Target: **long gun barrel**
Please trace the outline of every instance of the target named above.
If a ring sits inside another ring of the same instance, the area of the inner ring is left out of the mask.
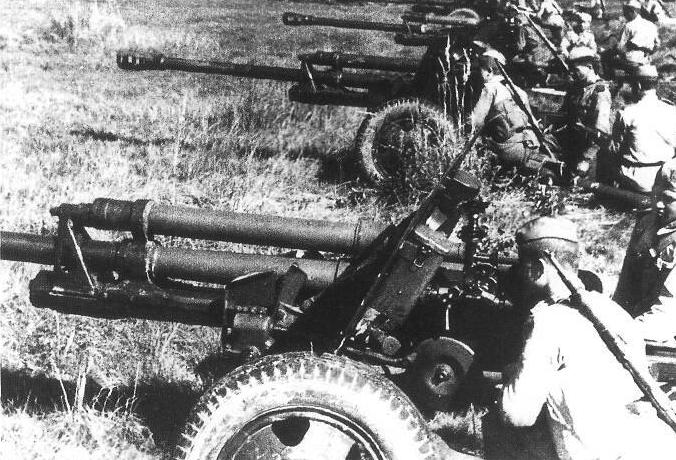
[[[268,255],[235,253],[226,251],[202,250],[154,245],[131,241],[115,242],[90,240],[79,243],[83,258],[88,267],[95,270],[101,269],[112,270],[122,273],[133,279],[173,279],[211,283],[224,284],[240,276],[250,273],[271,271],[280,275],[285,273],[291,265],[296,265],[308,274],[308,289],[316,292],[328,286],[347,266],[346,262],[294,258]],[[33,263],[52,266],[56,260],[57,244],[55,237],[1,231],[0,236],[1,247],[0,259]],[[75,266],[74,255],[70,255],[64,262],[71,266]]]
[[[292,82],[302,82],[308,80],[308,71],[304,69],[298,69],[275,66],[244,64],[216,61],[207,61],[168,57],[160,53],[144,53],[118,52],[117,57],[117,66],[124,70],[140,71],[151,70],[174,70],[199,73],[224,75]],[[387,78],[372,74],[323,71],[317,71],[312,73],[312,79],[315,84],[322,84],[334,86],[340,85],[357,88],[368,88],[373,85],[381,84],[385,85],[390,82]]]
[[[160,235],[298,249],[324,251],[348,254],[355,254],[368,247],[386,227],[363,220],[351,223],[250,214],[164,204],[148,200],[131,201],[99,198],[90,203],[78,204],[63,204],[50,210],[53,215],[70,219],[77,225],[105,230],[130,231],[136,236],[148,239],[155,235]]]
[[[423,13],[411,12],[402,15],[402,20],[408,23],[410,22],[426,24],[434,24],[444,26],[476,26],[481,20],[475,12],[474,16],[466,15],[439,15],[428,13]]]
[[[341,3],[348,3],[361,4],[365,3],[388,4],[415,5],[423,5],[443,7],[450,8],[455,8],[459,5],[457,0],[341,0]]]
[[[283,24],[291,26],[324,26],[353,29],[378,31],[398,33],[425,33],[428,29],[425,25],[417,24],[391,23],[339,18],[321,17],[290,12],[285,12],[282,17]]]
[[[327,51],[317,51],[313,53],[301,54],[297,57],[303,62],[314,65],[327,66],[338,68],[367,69],[371,69],[396,72],[414,72],[418,69],[420,61],[419,59],[396,57],[387,57],[383,56],[355,54]]]

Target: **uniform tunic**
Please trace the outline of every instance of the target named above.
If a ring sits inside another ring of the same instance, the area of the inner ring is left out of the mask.
[[[592,132],[598,132],[609,135],[610,131],[611,96],[607,82],[603,81],[597,76],[592,82],[576,85],[567,92],[561,109],[566,119],[568,129],[564,130],[565,137],[560,139],[563,150],[569,153],[573,160],[578,161],[585,159],[591,162],[595,160],[597,152],[599,148]]]
[[[527,116],[515,101],[510,89],[505,86],[502,77],[496,76],[485,83],[480,96],[473,110],[471,119],[474,128],[479,130],[485,128],[485,133],[491,141],[489,146],[498,156],[500,160],[508,165],[524,165],[530,155],[536,155],[540,144],[534,132],[530,129]],[[528,106],[528,95],[522,90],[517,88],[518,93],[524,103]]]
[[[626,23],[622,32],[618,47],[625,55],[625,59],[628,64],[641,65],[650,63],[648,57],[655,49],[659,44],[658,31],[656,26],[639,15],[634,19]]]
[[[607,348],[590,322],[576,310],[562,303],[549,304],[542,301],[532,309],[530,321],[526,325],[524,347],[514,373],[505,383],[501,404],[503,419],[509,424],[516,426],[528,426],[533,425],[544,404],[547,414],[547,419],[558,457],[562,459],[588,460],[595,459],[650,459],[657,460],[673,458],[676,447],[676,437],[669,427],[660,420],[654,410],[636,402],[642,395],[632,378]],[[634,362],[647,366],[642,339],[635,329],[631,317],[612,301],[599,293],[585,293],[585,297],[608,328],[620,337]]]
[[[644,338],[651,341],[669,343],[673,345],[676,332],[676,272],[673,268],[675,264],[676,242],[676,226],[661,226],[658,214],[651,211],[640,216],[634,228],[623,264],[617,287],[613,299],[634,316]]]
[[[564,35],[561,42],[560,49],[562,54],[567,57],[572,49],[580,47],[588,48],[595,53],[597,52],[597,46],[593,32],[585,30],[579,33],[569,29]]]
[[[676,108],[659,100],[654,91],[650,91],[639,102],[626,107],[617,114],[612,131],[613,140],[618,150],[619,169],[617,179],[623,187],[641,192],[650,192],[652,188],[656,175],[662,163],[674,157],[676,144]]]

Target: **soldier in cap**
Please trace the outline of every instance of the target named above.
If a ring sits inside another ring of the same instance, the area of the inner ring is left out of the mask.
[[[505,83],[499,67],[505,63],[504,57],[496,51],[492,50],[482,54],[479,58],[479,67],[483,84],[483,89],[471,115],[472,126],[476,130],[482,130],[489,148],[495,153],[502,164],[508,167],[516,167],[527,173],[537,171],[546,159],[545,155],[539,153],[540,143],[531,126],[527,116],[515,100],[515,96]],[[528,95],[522,90],[517,88],[518,96],[528,106]]]
[[[656,92],[658,77],[657,69],[650,64],[639,68],[634,75],[633,90],[638,100],[617,113],[612,129],[612,141],[608,157],[599,161],[599,179],[607,183],[615,181],[623,188],[639,192],[650,193],[658,170],[664,162],[674,157],[676,145],[676,108],[658,99]]]
[[[565,218],[541,217],[527,222],[516,233],[520,261],[515,269],[520,290],[524,293],[517,301],[531,312],[523,328],[523,347],[516,362],[503,371],[503,388],[497,402],[498,413],[484,419],[484,436],[488,459],[558,458],[563,459],[649,459],[658,460],[672,458],[676,444],[676,435],[641,401],[642,393],[631,376],[608,349],[591,322],[577,310],[569,298],[571,294],[545,252],[553,254],[573,280],[578,267],[579,251],[576,226]],[[597,292],[589,292],[580,286],[579,295],[603,322],[605,327],[627,344],[634,362],[647,366],[643,341],[632,318],[616,303]],[[542,410],[556,452],[553,457],[541,449],[539,454],[514,452],[521,447],[521,428],[535,425]],[[499,425],[495,418],[500,418],[504,425]]]
[[[611,96],[608,83],[601,79],[593,68],[596,62],[596,55],[594,51],[588,48],[578,47],[571,51],[569,58],[570,67],[574,78],[574,83],[567,92],[561,110],[565,120],[565,126],[558,130],[557,139],[563,150],[568,156],[567,160],[572,170],[577,170],[578,175],[595,174],[596,156],[601,146],[607,147],[607,141],[610,131]]]
[[[670,160],[663,165],[658,174],[653,189],[653,206],[651,210],[639,215],[628,246],[619,280],[613,299],[635,317],[643,336],[647,341],[676,346],[676,274],[673,269],[676,264],[676,160]]]
[[[590,49],[595,55],[597,52],[597,46],[594,35],[590,29],[591,17],[588,13],[576,12],[571,23],[571,29],[565,33],[561,42],[560,49],[561,54],[566,58],[568,58],[572,50],[580,47]]]
[[[630,73],[640,66],[650,64],[650,57],[659,44],[658,31],[656,25],[640,16],[642,6],[638,0],[629,0],[623,6],[623,13],[627,21],[622,31],[621,37],[615,49],[610,49],[604,55],[604,65],[611,78],[615,78],[615,69],[619,69]]]

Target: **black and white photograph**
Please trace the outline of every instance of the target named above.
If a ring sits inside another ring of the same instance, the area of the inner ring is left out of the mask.
[[[676,0],[93,0],[0,0],[0,459],[25,460],[676,460],[676,115]]]

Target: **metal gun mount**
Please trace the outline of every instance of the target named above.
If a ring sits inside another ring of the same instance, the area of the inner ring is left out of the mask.
[[[516,321],[508,317],[509,305],[500,299],[499,279],[510,259],[477,252],[477,244],[484,234],[477,218],[485,205],[475,197],[479,183],[470,175],[458,173],[419,223],[407,231],[410,217],[398,225],[385,227],[361,221],[351,224],[231,213],[167,205],[146,200],[126,201],[100,198],[85,204],[63,204],[50,211],[59,219],[55,237],[1,231],[1,259],[52,265],[52,269],[40,271],[30,285],[30,300],[36,307],[53,309],[65,313],[107,318],[140,318],[219,327],[223,332],[224,350],[245,360],[265,354],[308,349],[328,352],[338,349],[355,359],[409,369],[453,363],[457,373],[440,388],[427,391],[425,396],[434,406],[448,403],[474,360],[480,366],[497,368],[507,354],[507,340],[506,328]],[[314,253],[314,258],[236,253],[220,250],[162,246],[159,241],[165,236],[301,249]],[[115,241],[91,240],[87,228],[127,233],[131,238]],[[478,319],[492,317],[491,324],[477,325]],[[462,220],[459,233],[461,240],[451,238]]]

